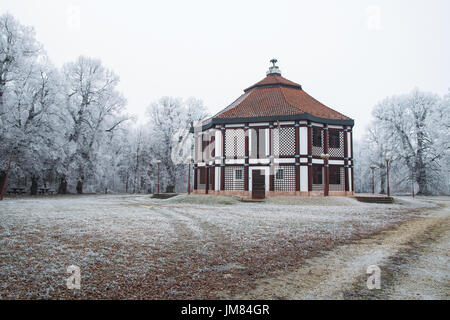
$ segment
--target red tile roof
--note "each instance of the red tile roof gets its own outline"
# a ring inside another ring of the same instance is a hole
[[[246,92],[256,87],[274,86],[277,85],[291,86],[296,88],[301,89],[300,85],[285,78],[279,75],[268,75],[267,77],[250,87],[244,90]]]
[[[258,117],[289,116],[304,114],[309,114],[315,117],[333,120],[351,120],[350,118],[324,105],[309,95],[302,89],[300,85],[284,78],[281,76],[272,74],[250,87],[244,90],[245,93],[229,106],[214,116],[213,119],[251,118]]]

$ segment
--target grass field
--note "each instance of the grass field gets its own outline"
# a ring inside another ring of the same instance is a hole
[[[242,203],[233,198],[223,197],[184,195],[165,200],[152,199],[147,195],[89,195],[14,199],[7,199],[0,203],[0,299],[75,299],[86,298],[109,299],[149,299],[214,298],[232,295],[253,288],[258,279],[269,277],[276,272],[293,270],[310,257],[319,255],[341,244],[348,243],[394,227],[401,222],[421,215],[423,209],[432,205],[421,201],[402,201],[392,205],[363,204],[349,198],[333,197],[325,198],[273,198],[264,203]],[[71,264],[81,268],[81,290],[66,289],[67,269]]]

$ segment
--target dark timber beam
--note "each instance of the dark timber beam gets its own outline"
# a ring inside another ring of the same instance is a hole
[[[308,151],[308,191],[312,191],[312,125],[310,121],[308,121],[307,124],[307,131]]]
[[[295,169],[295,170],[296,191],[300,191],[300,144],[299,125],[299,121],[295,121],[295,162],[296,160]]]

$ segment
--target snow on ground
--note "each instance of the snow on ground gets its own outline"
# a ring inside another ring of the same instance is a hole
[[[150,299],[181,298],[214,298],[219,290],[238,291],[251,286],[256,279],[269,275],[278,270],[285,270],[299,265],[305,258],[316,255],[320,252],[392,227],[398,223],[422,214],[422,209],[433,205],[423,201],[403,199],[392,205],[366,204],[345,197],[313,198],[286,198],[270,199],[265,203],[242,203],[233,198],[206,196],[180,196],[165,200],[153,199],[146,195],[87,195],[75,196],[8,199],[0,203],[0,298],[52,298],[145,298]],[[67,267],[73,264],[81,268],[81,290],[68,290],[65,285]]]

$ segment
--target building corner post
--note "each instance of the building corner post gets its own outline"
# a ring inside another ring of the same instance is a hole
[[[308,193],[312,193],[312,126],[311,121],[307,121],[307,139],[308,147],[307,145],[308,167]]]

